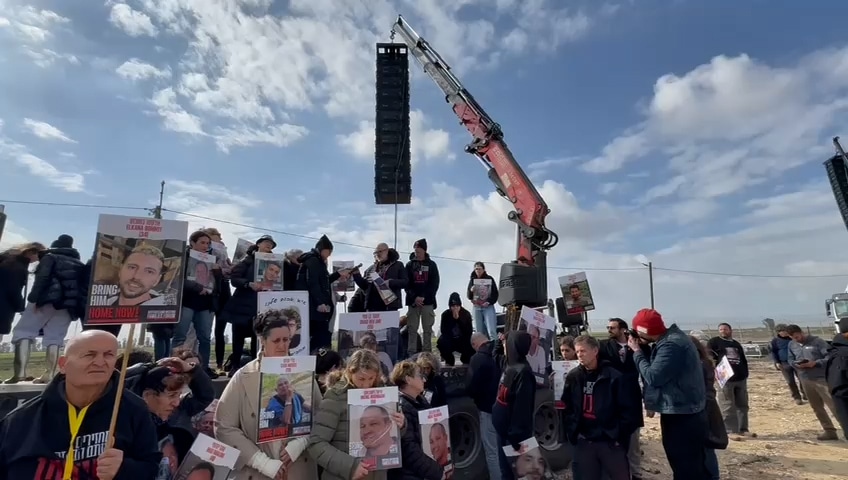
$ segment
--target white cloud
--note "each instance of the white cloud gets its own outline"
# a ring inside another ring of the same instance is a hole
[[[112,6],[110,13],[109,21],[116,27],[122,30],[127,34],[133,37],[147,36],[154,37],[158,34],[158,30],[153,24],[150,17],[144,13],[133,9],[128,5],[121,3],[117,3]]]
[[[78,143],[58,128],[46,122],[39,121],[28,118],[25,118],[23,122],[23,127],[31,133],[31,134],[43,139],[60,141],[68,143]]]
[[[164,127],[175,132],[188,134],[194,136],[201,136],[205,135],[200,118],[195,115],[189,113],[178,104],[176,94],[172,88],[166,88],[156,92],[151,99],[151,103],[155,106],[164,123]]]
[[[3,4],[0,19],[0,28],[9,30],[18,41],[20,50],[37,65],[43,68],[51,66],[58,60],[64,60],[74,65],[79,63],[78,58],[72,54],[58,52],[51,48],[52,44],[57,43],[54,37],[54,31],[70,23],[69,19],[58,14],[54,11],[27,6]]]
[[[34,155],[28,153],[24,153],[17,156],[15,159],[19,164],[27,169],[31,175],[37,177],[51,185],[68,192],[80,192],[84,191],[84,176],[78,173],[63,171],[60,170],[50,163]]]
[[[160,69],[154,66],[144,62],[136,58],[132,58],[122,64],[116,69],[116,73],[122,77],[135,82],[150,79],[164,79],[171,76],[170,68]]]
[[[445,162],[453,160],[456,156],[450,149],[450,141],[448,132],[442,129],[428,129],[424,114],[419,110],[412,110],[410,114],[410,140],[411,160],[413,164],[423,161]],[[373,161],[375,152],[375,123],[368,121],[361,121],[357,130],[349,134],[336,136],[338,143],[355,157],[364,161]]]

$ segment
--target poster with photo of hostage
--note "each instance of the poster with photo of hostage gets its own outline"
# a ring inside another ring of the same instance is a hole
[[[260,387],[259,422],[257,443],[262,443],[309,435],[312,429],[313,381],[316,360],[314,356],[292,356],[288,357],[263,357],[260,364]]]
[[[397,425],[392,419],[389,413],[398,412],[398,390],[396,386],[370,389],[348,389],[349,427],[349,455],[361,459],[361,464],[372,470],[385,470],[401,467],[400,433]]]
[[[493,284],[492,280],[487,278],[481,279],[474,278],[472,286],[472,301],[475,306],[481,306],[488,301]]]
[[[516,480],[553,480],[554,477],[539,447],[537,439],[534,436],[520,443],[520,448],[517,452],[510,445],[502,447],[505,454],[511,466]]]
[[[186,270],[186,279],[197,283],[206,289],[209,293],[213,292],[216,282],[213,270],[217,263],[217,259],[214,255],[198,251],[191,249],[187,260],[188,264]]]
[[[250,241],[242,238],[238,238],[237,241],[236,246],[233,252],[232,263],[236,264],[245,258],[247,254],[247,250],[254,244]]]
[[[577,314],[587,312],[595,309],[594,302],[588,281],[585,272],[578,272],[570,275],[559,277],[558,279],[565,304],[567,314]]]
[[[424,453],[435,460],[443,469],[444,474],[443,479],[448,480],[452,478],[454,467],[452,462],[451,453],[449,418],[449,411],[447,406],[422,410],[418,412],[421,435]]]
[[[222,443],[204,434],[199,434],[195,440],[179,468],[172,480],[227,480],[234,469],[240,452],[235,448]]]
[[[188,222],[181,221],[103,214],[99,217],[86,313],[84,324],[93,325],[111,325],[141,323],[177,323],[179,318],[185,267],[184,262],[188,232]]]
[[[556,320],[552,317],[544,313],[523,305],[521,312],[520,319],[520,328],[525,328],[531,338],[531,343],[529,352],[527,356],[527,360],[536,378],[538,384],[544,384],[547,379],[547,367],[550,362],[550,356],[551,348],[554,342]]]
[[[284,254],[277,254],[256,252],[254,256],[254,278],[253,283],[257,284],[263,291],[283,291],[283,278],[282,274],[285,256]]]
[[[350,292],[355,291],[356,287],[352,277],[349,277],[347,281],[338,280],[333,283],[332,288],[333,292]],[[334,273],[342,270],[354,268],[354,261],[332,261],[332,268]]]
[[[283,341],[289,341],[288,350],[290,356],[309,355],[309,315],[308,292],[302,291],[262,291],[257,293],[257,315],[270,315],[288,322],[289,328],[287,340],[284,335]]]
[[[566,360],[562,361],[554,361],[551,363],[552,369],[554,396],[556,409],[564,409],[565,406],[561,399],[564,391],[565,383],[565,379],[568,373],[579,365],[579,361],[575,360]]]
[[[380,312],[342,313],[338,314],[338,351],[341,356],[346,359],[356,350],[362,348],[376,352],[381,361],[383,369],[383,375],[387,377],[398,360],[400,337],[400,330],[399,325],[400,315],[398,311]]]

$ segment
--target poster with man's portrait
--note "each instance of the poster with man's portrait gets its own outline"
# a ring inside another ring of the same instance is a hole
[[[257,293],[257,314],[267,314],[286,321],[288,325],[288,332],[283,332],[282,340],[285,344],[289,355],[294,356],[307,355],[309,344],[309,307],[308,292],[300,291],[262,291]]]
[[[577,314],[590,311],[595,309],[594,302],[588,280],[585,272],[578,272],[570,275],[559,277],[558,280],[562,292],[567,314]]]
[[[553,480],[554,477],[539,447],[538,442],[534,436],[520,443],[520,448],[517,452],[510,446],[506,446],[502,447],[505,454],[513,470],[513,474],[517,480]]]
[[[450,437],[449,414],[448,406],[441,407],[422,410],[418,412],[419,422],[421,430],[422,446],[425,454],[436,461],[442,468],[444,473],[443,480],[450,480],[453,476],[454,467],[452,462],[451,453]]]
[[[531,339],[530,349],[527,355],[527,361],[533,371],[538,384],[544,384],[546,380],[547,368],[550,363],[551,351],[555,336],[555,331],[556,319],[538,310],[523,305],[521,312],[519,329],[526,329]]]
[[[282,274],[285,256],[284,254],[265,253],[257,252],[254,256],[254,278],[253,283],[259,286],[262,291],[283,291],[283,276]]]
[[[187,261],[186,276],[186,280],[195,282],[210,292],[214,291],[216,281],[213,270],[217,264],[217,259],[214,255],[191,249]]]
[[[393,412],[398,412],[398,387],[384,387],[369,389],[348,389],[349,427],[349,455],[361,459],[361,463],[371,470],[385,470],[401,467],[400,435],[398,427],[389,414]]]
[[[338,351],[342,358],[347,358],[357,349],[367,349],[376,353],[380,359],[383,367],[383,375],[387,377],[398,359],[400,340],[400,330],[399,326],[400,318],[399,312],[395,311],[381,312],[344,313],[338,314],[338,326],[339,330],[338,343]]]
[[[263,357],[260,366],[260,403],[258,407],[259,423],[257,443],[263,443],[309,435],[312,429],[313,409],[313,381],[316,360],[315,356],[298,356],[294,357]]]
[[[240,451],[203,434],[199,434],[192,445],[190,450],[172,480],[227,480],[235,467]]]
[[[183,282],[184,262],[188,231],[188,222],[142,217],[132,217],[104,214],[99,217],[86,314],[84,323],[90,325],[114,325],[138,323],[175,323],[179,321]]]

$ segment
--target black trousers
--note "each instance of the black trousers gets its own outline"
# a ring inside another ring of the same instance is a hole
[[[660,419],[662,438],[662,442],[668,462],[673,472],[673,480],[710,480],[711,476],[706,468],[705,457],[705,447],[708,429],[707,414],[703,411],[693,414],[661,414]]]
[[[470,344],[470,338],[466,339],[462,338],[452,338],[442,335],[437,339],[437,347],[443,360],[447,365],[452,366],[455,364],[455,357],[454,353],[460,353],[460,360],[462,364],[468,364],[474,351]]]
[[[221,318],[220,314],[215,314],[215,320],[214,333],[215,347],[216,365],[220,368],[222,367],[225,361],[225,348],[226,344],[225,333],[227,322]]]
[[[248,323],[244,325],[232,325],[233,340],[232,355],[232,364],[231,371],[237,371],[241,366],[241,358],[244,352],[244,343],[246,339],[251,338],[251,343],[250,354],[253,359],[257,358],[258,344],[256,336],[252,328]]]
[[[310,319],[309,326],[309,330],[310,340],[309,344],[310,352],[316,352],[318,349],[331,347],[332,341],[332,332],[329,331],[329,322],[322,319],[314,321]]]
[[[591,441],[580,439],[574,449],[574,457],[575,467],[577,471],[575,476],[583,480],[630,480],[631,477],[627,447],[606,441]]]

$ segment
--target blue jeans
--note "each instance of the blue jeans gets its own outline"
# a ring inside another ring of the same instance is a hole
[[[489,480],[502,480],[499,474],[500,468],[498,453],[500,449],[498,435],[493,425],[491,413],[479,411],[479,417],[481,432],[482,442],[486,458],[487,466],[489,470]]]
[[[167,337],[154,335],[154,359],[158,361],[158,360],[169,357],[171,353],[171,338]]]
[[[708,471],[711,477],[711,480],[720,480],[720,474],[719,465],[716,453],[714,449],[705,449],[705,464]]]
[[[497,336],[497,322],[495,308],[492,304],[487,307],[473,306],[473,316],[475,323],[475,328],[477,332],[482,333],[487,336],[490,340],[494,340]]]
[[[173,347],[175,348],[184,344],[189,330],[193,324],[199,345],[198,352],[201,361],[201,365],[204,369],[208,368],[210,360],[211,348],[211,341],[213,318],[213,312],[210,310],[193,310],[183,306],[180,320],[176,327],[173,339]]]

